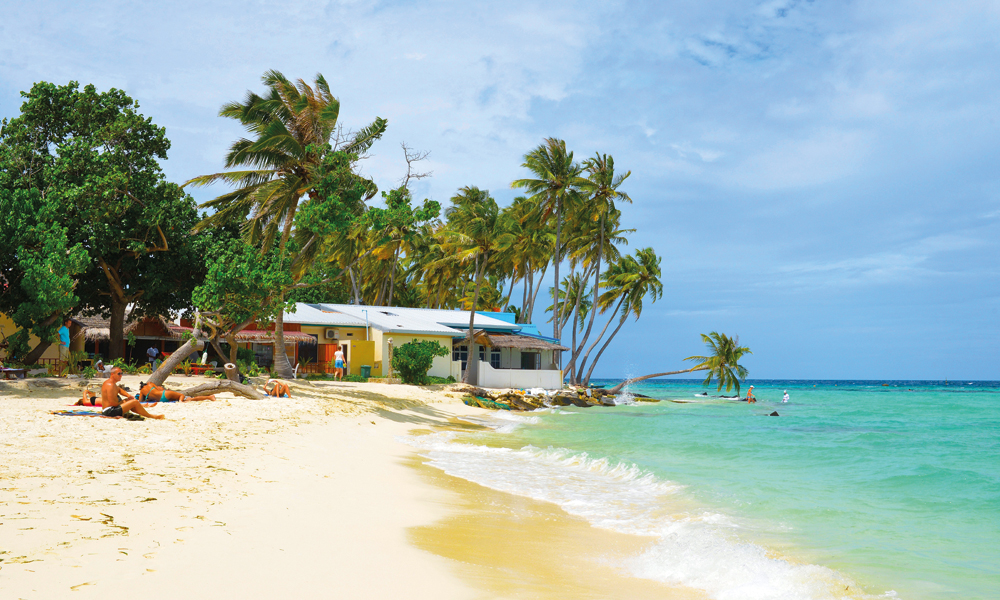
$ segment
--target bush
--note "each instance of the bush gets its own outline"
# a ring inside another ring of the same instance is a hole
[[[404,383],[420,385],[426,385],[429,381],[427,374],[432,365],[434,356],[448,356],[449,350],[435,341],[414,341],[402,345],[394,349],[391,363],[393,370],[399,373]]]
[[[344,376],[343,381],[349,382],[364,383],[368,383],[368,378],[363,377],[359,375],[353,374],[348,374]]]
[[[457,382],[454,377],[450,376],[446,378],[437,377],[433,376],[429,376],[427,377],[429,384],[449,384]]]
[[[92,366],[88,366],[83,369],[82,374],[84,378],[91,379],[96,378],[98,375],[97,371]]]

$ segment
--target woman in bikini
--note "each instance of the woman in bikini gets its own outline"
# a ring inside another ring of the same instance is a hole
[[[140,382],[140,393],[135,397],[143,403],[154,403],[162,401],[175,401],[184,402],[195,401],[216,400],[215,395],[201,396],[186,396],[182,393],[166,389],[151,383]]]
[[[265,384],[263,388],[266,395],[276,397],[291,398],[290,389],[288,385],[275,379],[269,379]],[[267,388],[273,384],[273,386],[270,390]]]

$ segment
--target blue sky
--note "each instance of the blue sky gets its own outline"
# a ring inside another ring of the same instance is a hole
[[[20,92],[40,80],[123,88],[141,104],[141,111],[165,128],[173,145],[164,171],[174,182],[221,169],[224,150],[241,132],[236,124],[215,116],[222,103],[241,98],[271,68],[308,80],[322,72],[342,102],[341,121],[357,128],[380,116],[389,119],[389,131],[363,168],[386,190],[406,172],[399,142],[430,152],[434,176],[418,185],[416,195],[445,201],[463,184],[488,188],[503,204],[514,197],[508,182],[522,176],[521,156],[548,136],[562,137],[581,159],[598,151],[614,155],[617,167],[633,170],[626,188],[636,203],[625,211],[625,225],[636,229],[630,248],[652,246],[662,258],[664,298],[645,307],[641,321],[627,324],[600,365],[597,375],[637,374],[682,367],[681,358],[703,350],[697,334],[714,330],[738,335],[755,353],[745,362],[754,378],[817,378],[1000,379],[1000,169],[1000,69],[1000,5],[994,2],[820,2],[816,1],[575,3],[349,2],[12,3],[0,3],[0,116],[16,116]],[[222,190],[194,190],[200,202]]]

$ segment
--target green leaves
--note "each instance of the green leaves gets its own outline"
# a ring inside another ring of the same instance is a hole
[[[424,385],[428,383],[427,373],[432,366],[434,357],[441,356],[446,356],[450,353],[448,349],[434,341],[413,341],[397,347],[393,350],[391,363],[393,370],[399,373],[404,383],[419,385]]]
[[[123,316],[126,305],[133,304],[137,314],[162,313],[187,306],[189,293],[199,275],[199,239],[188,234],[197,217],[192,200],[164,179],[158,160],[165,158],[170,145],[164,130],[137,112],[138,105],[120,89],[99,93],[91,84],[81,89],[75,81],[63,86],[40,82],[25,93],[20,116],[4,122],[0,136],[0,251],[0,273],[19,290],[0,297],[0,312],[21,311],[22,319],[35,322],[48,310],[51,314],[87,311]],[[112,340],[121,339],[121,323],[112,323]]]

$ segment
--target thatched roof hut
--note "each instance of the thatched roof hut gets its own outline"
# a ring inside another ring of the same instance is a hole
[[[540,339],[524,335],[500,333],[489,333],[483,330],[475,330],[473,334],[476,343],[484,346],[498,348],[509,348],[534,351],[543,350],[556,350],[569,351],[569,348]],[[464,344],[467,338],[454,340],[454,344]]]
[[[168,320],[162,316],[148,317],[126,320],[124,328],[124,335],[131,334],[140,339],[181,340],[185,333],[192,333],[194,328],[182,326]],[[87,341],[110,341],[110,319],[98,316],[80,316],[71,320],[81,328],[75,337],[84,336]],[[236,335],[236,343],[274,343],[273,331],[255,330],[246,329]],[[305,333],[285,331],[285,342],[311,344],[316,344],[316,338]]]

